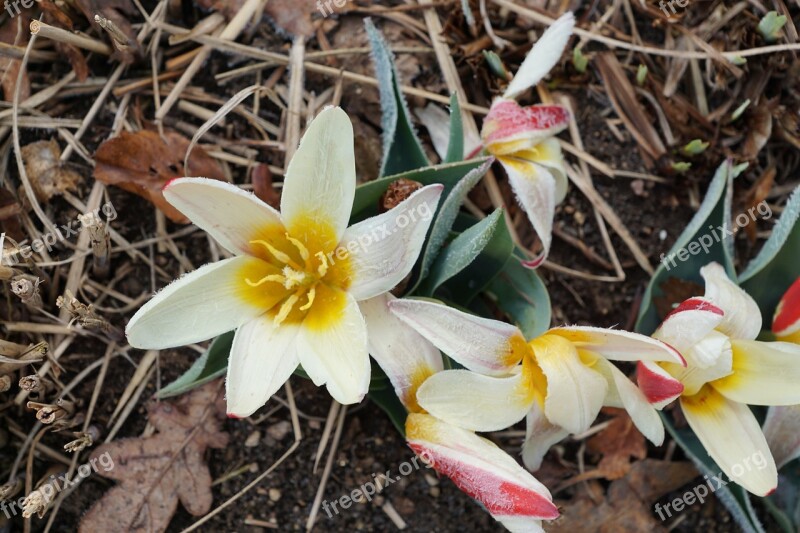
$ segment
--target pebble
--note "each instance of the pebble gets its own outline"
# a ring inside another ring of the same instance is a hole
[[[280,500],[281,498],[281,492],[279,489],[275,488],[270,488],[269,491],[269,498],[271,501],[276,502]]]
[[[292,429],[290,421],[281,421],[267,428],[267,433],[269,436],[277,441],[281,441]]]
[[[244,443],[244,446],[250,448],[258,446],[261,438],[261,431],[254,431],[247,437]]]

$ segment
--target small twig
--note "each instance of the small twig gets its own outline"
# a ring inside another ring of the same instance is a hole
[[[75,33],[59,28],[47,24],[38,20],[33,20],[30,24],[30,30],[33,35],[41,36],[55,41],[71,45],[104,55],[110,55],[114,52],[111,47],[101,41],[92,38],[82,34]]]

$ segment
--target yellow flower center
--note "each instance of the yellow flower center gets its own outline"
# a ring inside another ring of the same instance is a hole
[[[350,281],[349,254],[344,250],[329,249],[332,240],[325,228],[311,227],[301,227],[299,232],[294,227],[297,238],[284,231],[280,233],[274,230],[262,232],[263,238],[250,240],[252,254],[260,258],[243,270],[242,275],[244,283],[243,294],[248,301],[264,309],[277,326],[285,322],[299,323],[313,313],[314,317],[307,321],[311,326],[324,322],[327,314],[334,320],[346,303],[345,291]]]

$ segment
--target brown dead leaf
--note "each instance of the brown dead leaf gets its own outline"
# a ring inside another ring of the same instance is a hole
[[[60,159],[61,151],[59,144],[54,138],[48,141],[38,141],[22,147],[22,159],[32,187],[38,199],[43,202],[49,201],[53,196],[60,195],[67,191],[75,191],[78,185],[82,180],[82,176],[62,163]]]
[[[772,133],[772,127],[773,119],[769,104],[762,101],[760,104],[748,111],[748,120],[747,133],[742,150],[742,158],[746,160],[751,160],[755,159],[760,151],[766,144]]]
[[[268,165],[264,163],[260,163],[254,167],[252,174],[253,192],[257,197],[275,209],[279,209],[280,203],[280,194],[274,187],[272,175]]]
[[[24,13],[8,21],[0,26],[0,42],[17,46],[25,47],[28,42],[30,17]],[[13,101],[17,81],[21,64],[21,60],[4,57],[0,57],[0,72],[2,72],[2,85],[5,100],[9,102]],[[27,72],[23,72],[21,80],[20,94],[19,101],[23,101],[30,96],[30,83]]]
[[[769,166],[759,177],[753,185],[744,195],[744,209],[733,217],[736,221],[743,212],[747,217],[747,223],[743,228],[746,232],[749,241],[751,245],[755,244],[757,237],[756,233],[757,229],[756,216],[752,216],[757,213],[757,207],[766,200],[773,187],[777,172],[775,166]]]
[[[199,517],[211,509],[212,500],[210,472],[203,458],[207,448],[225,448],[230,436],[222,431],[220,420],[225,414],[220,380],[216,380],[181,397],[178,401],[153,403],[149,408],[148,421],[159,431],[151,437],[121,439],[102,445],[92,453],[90,461],[96,461],[98,474],[120,482],[105,494],[84,516],[79,527],[79,533],[93,533],[99,531],[134,532],[156,532],[165,531],[180,502],[190,514]],[[113,468],[104,468],[113,461]]]
[[[293,36],[303,36],[308,37],[314,34],[314,27],[311,20],[311,14],[317,11],[316,0],[270,0],[265,6],[264,11],[275,23],[277,27]],[[339,9],[329,4],[332,10]]]
[[[165,130],[163,139],[155,131],[143,130],[135,133],[123,132],[118,136],[101,144],[95,155],[96,163],[94,174],[95,178],[107,184],[112,184],[148,199],[168,217],[177,223],[188,223],[188,219],[164,199],[161,190],[170,179],[186,176],[200,176],[224,181],[224,175],[217,161],[211,157],[199,146],[194,146],[189,159],[189,168],[184,170],[183,159],[191,141],[175,131]]]
[[[548,533],[571,533],[575,531],[591,531],[601,533],[613,533],[625,531],[667,532],[657,519],[652,505],[658,498],[683,486],[698,475],[697,471],[689,462],[675,462],[646,459],[635,463],[623,478],[613,481],[604,496],[602,485],[595,480],[579,485],[581,493],[577,498],[569,501],[556,501],[562,512],[560,517],[549,525]]]
[[[17,199],[12,192],[3,187],[0,187],[0,230],[15,241],[20,241],[24,239],[25,235],[22,229],[22,222],[20,218],[22,209]]]
[[[227,20],[232,19],[243,6],[246,0],[196,0],[197,5],[204,9],[215,11],[217,11],[223,14]]]
[[[68,59],[76,74],[77,80],[84,81],[88,78],[89,70],[87,62],[85,57],[79,48],[73,45],[55,41],[54,45],[58,53],[64,56]],[[73,19],[51,0],[42,0],[39,3],[44,15],[43,19],[45,23],[71,31],[73,31]]]
[[[625,410],[613,408],[604,408],[603,412],[613,417],[609,425],[602,431],[590,438],[587,443],[588,450],[593,453],[600,454],[602,457],[598,465],[598,469],[606,479],[613,480],[621,478],[627,474],[631,467],[631,458],[645,459],[647,450],[644,436],[636,428]]]

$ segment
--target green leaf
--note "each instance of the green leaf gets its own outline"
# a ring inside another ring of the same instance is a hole
[[[444,163],[462,161],[464,157],[464,137],[461,110],[456,93],[452,93],[450,99],[450,117],[449,140],[447,152]]]
[[[734,520],[742,529],[746,533],[764,533],[764,530],[753,509],[749,493],[737,484],[732,482],[715,489],[714,493],[730,512]],[[710,457],[696,435],[688,428],[678,430],[672,424],[668,416],[660,412],[661,417],[667,430],[684,452],[687,457],[692,461],[701,473],[710,479],[714,476],[721,477],[721,470]],[[703,478],[702,483],[707,481]]]
[[[452,189],[441,204],[437,214],[431,226],[430,234],[423,249],[420,262],[421,266],[419,278],[423,279],[428,276],[431,267],[441,250],[449,235],[461,207],[469,192],[485,174],[494,161],[490,158],[479,167],[467,173]]]
[[[444,185],[443,198],[447,197],[449,193],[466,174],[484,164],[488,158],[484,157],[453,163],[449,163],[425,167],[382,178],[365,183],[357,187],[350,222],[354,223],[378,214],[378,208],[381,197],[391,183],[399,179],[406,179],[416,181],[426,185],[440,183]]]
[[[502,219],[503,214],[502,209],[497,209],[490,215],[462,233],[458,235],[444,248],[431,268],[430,276],[424,279],[417,292],[422,295],[431,296],[440,285],[460,272],[474,260],[488,244]]]
[[[513,239],[505,223],[500,223],[488,243],[476,258],[464,269],[437,289],[441,296],[457,306],[468,307],[475,299],[501,271],[508,261],[514,250]],[[456,231],[464,230],[474,225],[477,219],[465,213],[460,213],[455,224]]]
[[[575,47],[573,50],[573,56],[572,60],[574,68],[580,73],[585,73],[586,69],[588,65],[588,58],[584,55],[579,47]]]
[[[232,331],[216,337],[207,349],[183,375],[167,386],[163,388],[157,396],[161,399],[182,394],[211,381],[225,374],[228,360],[233,341],[234,333]]]
[[[535,270],[524,267],[521,263],[520,257],[512,255],[508,260],[502,271],[491,280],[485,292],[512,322],[519,327],[526,339],[532,339],[542,334],[550,327],[551,319],[551,305],[547,289]]]
[[[760,21],[757,28],[759,32],[766,42],[775,42],[780,36],[781,30],[787,21],[787,17],[784,15],[780,15],[775,11],[769,11]]]
[[[371,386],[368,396],[374,402],[386,413],[401,435],[405,438],[405,424],[407,416],[407,410],[395,393],[394,388],[390,385],[374,389]],[[382,380],[389,384],[389,380],[386,375],[377,365],[373,365],[373,372],[372,379],[381,379],[381,377],[375,375],[379,373],[382,375]]]
[[[392,52],[381,34],[368,17],[364,22],[372,52],[379,88],[382,113],[381,124],[383,132],[383,158],[380,175],[394,174],[430,165],[412,124],[409,111],[401,91],[401,87]]]
[[[770,321],[778,302],[783,294],[798,277],[798,258],[800,258],[800,205],[800,186],[798,186],[791,195],[782,213],[781,217],[773,229],[771,235],[762,248],[758,256],[751,261],[739,277],[741,287],[755,299],[759,306],[766,323]]]
[[[735,174],[731,161],[726,161],[718,168],[698,211],[668,253],[661,256],[661,261],[652,278],[643,297],[636,328],[639,333],[651,334],[661,322],[652,299],[663,295],[660,285],[671,277],[702,283],[702,279],[699,273],[701,267],[713,261],[718,262],[724,266],[730,278],[736,280],[733,264],[733,237],[728,234],[731,224],[731,203],[733,190],[732,183]]]

